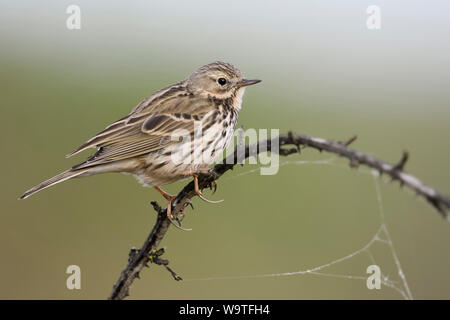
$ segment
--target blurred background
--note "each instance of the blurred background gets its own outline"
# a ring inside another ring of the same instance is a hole
[[[450,27],[448,2],[400,1],[315,1],[9,1],[2,0],[0,14],[0,74],[2,171],[0,229],[0,299],[105,299],[126,263],[130,247],[142,245],[156,218],[149,201],[165,203],[159,194],[138,184],[132,177],[118,174],[101,175],[62,183],[23,201],[16,200],[25,190],[86,158],[89,151],[68,160],[63,156],[111,123],[128,114],[137,103],[160,88],[182,80],[197,67],[216,60],[232,62],[248,77],[262,79],[262,83],[247,90],[238,124],[246,128],[279,128],[281,133],[292,130],[314,136],[342,140],[356,133],[359,137],[352,147],[395,163],[406,149],[412,155],[405,169],[446,194],[450,194],[449,146],[450,94]],[[257,172],[244,174],[258,165],[240,166],[219,180],[216,194],[204,193],[211,199],[226,199],[216,206],[193,199],[195,210],[188,209],[184,226],[194,228],[190,233],[171,228],[163,242],[171,267],[187,281],[175,282],[164,268],[155,265],[145,270],[131,288],[131,299],[402,299],[400,293],[383,285],[381,290],[368,290],[365,281],[310,275],[258,278],[251,276],[309,269],[343,257],[363,247],[375,234],[381,223],[373,178],[364,169],[354,170],[326,165],[298,164],[294,161],[328,159],[332,156],[307,149],[300,155],[291,155],[275,176],[262,176]],[[431,206],[396,184],[382,179],[380,185],[386,223],[414,299],[450,299],[450,227]],[[382,272],[402,286],[389,246],[377,242],[370,250]],[[325,273],[366,276],[366,267],[373,263],[365,253],[326,269]],[[81,290],[66,289],[66,267],[74,264],[81,267]],[[68,30],[66,8],[73,3],[81,8],[81,30]],[[381,8],[381,30],[368,30],[366,7],[374,4]],[[179,192],[185,181],[165,187],[171,193]],[[243,277],[224,280],[194,280],[218,277]],[[347,160],[335,159],[332,164],[347,165]]]

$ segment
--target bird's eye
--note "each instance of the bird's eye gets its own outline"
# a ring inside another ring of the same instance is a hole
[[[228,81],[224,78],[220,78],[216,81],[222,86],[225,85],[227,82]]]

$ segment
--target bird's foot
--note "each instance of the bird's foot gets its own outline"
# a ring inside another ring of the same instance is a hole
[[[174,218],[172,214],[172,203],[176,198],[176,196],[175,195],[171,195],[160,188],[156,186],[154,187],[168,202],[168,204],[166,212],[167,212],[167,216],[170,220],[174,220]]]
[[[192,174],[194,181],[194,190],[197,195],[201,199],[206,202],[211,203],[219,203],[224,201],[225,200],[221,200],[215,201],[209,200],[204,197],[200,189],[198,184],[198,180],[199,174],[195,173],[193,174]],[[214,193],[217,187],[217,183],[214,181],[212,183],[211,181],[210,187],[211,189],[214,188],[213,194]]]
[[[154,187],[167,201],[168,199],[168,203],[166,211],[167,217],[171,223],[172,224],[177,228],[184,231],[190,231],[193,229],[188,229],[181,227],[181,222],[183,219],[185,215],[185,207],[190,204],[193,209],[192,203],[190,201],[186,203],[182,209],[180,211],[180,215],[176,217],[173,216],[172,211],[172,202],[176,199],[176,195],[171,195],[164,191],[160,188],[156,186]]]

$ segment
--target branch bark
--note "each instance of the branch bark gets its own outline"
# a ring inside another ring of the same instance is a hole
[[[356,139],[356,135],[344,142],[329,140],[290,132],[268,140],[262,140],[250,146],[245,146],[245,154],[244,159],[266,151],[277,152],[282,156],[286,156],[296,153],[300,153],[301,148],[308,147],[327,152],[346,158],[350,161],[350,167],[356,167],[363,165],[378,171],[380,175],[384,174],[400,182],[400,185],[409,188],[422,197],[438,211],[442,216],[448,220],[448,212],[450,208],[450,198],[436,190],[424,184],[417,178],[405,172],[404,167],[408,159],[408,153],[404,151],[399,162],[392,164],[378,159],[372,156],[353,149],[348,146]],[[129,288],[135,279],[139,277],[141,270],[151,262],[162,265],[171,273],[175,280],[181,280],[181,277],[168,267],[168,261],[159,258],[165,251],[161,249],[157,250],[160,243],[172,222],[167,218],[166,209],[162,209],[156,202],[152,202],[153,207],[157,213],[157,220],[145,242],[139,250],[132,249],[129,255],[128,265],[122,272],[114,287],[108,299],[121,300],[129,295]],[[238,153],[236,149],[235,152],[227,157],[222,164],[218,164],[208,173],[199,175],[199,185],[200,189],[211,187],[212,183],[234,167],[238,162]],[[194,183],[190,182],[179,192],[173,203],[172,215],[178,216],[183,208],[191,204],[191,198],[195,196]],[[294,147],[287,148],[290,145]]]

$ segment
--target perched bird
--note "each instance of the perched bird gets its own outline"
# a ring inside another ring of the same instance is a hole
[[[231,140],[241,107],[245,87],[261,81],[244,79],[240,71],[231,64],[222,62],[215,62],[199,68],[183,81],[167,87],[153,94],[138,104],[129,115],[115,122],[69,154],[67,158],[89,148],[98,148],[97,152],[84,161],[26,191],[19,199],[24,199],[41,190],[63,181],[76,177],[83,177],[101,173],[118,172],[133,174],[143,185],[156,188],[168,201],[167,215],[172,220],[171,205],[175,197],[163,191],[160,186],[165,185],[190,176],[194,178],[195,191],[199,197],[206,201],[198,187],[198,173],[206,170],[222,152]]]

